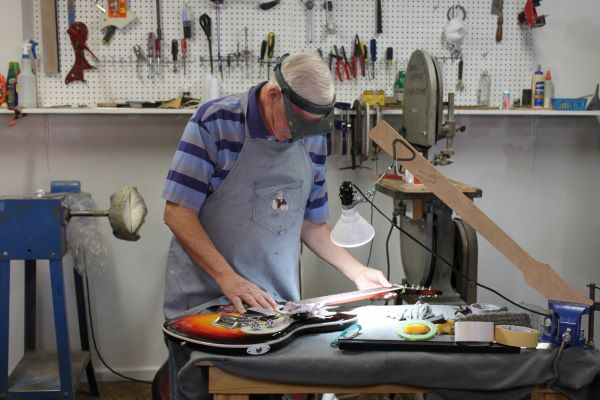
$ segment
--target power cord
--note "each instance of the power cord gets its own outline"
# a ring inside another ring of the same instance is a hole
[[[152,384],[152,381],[146,381],[126,376],[116,371],[109,366],[102,357],[97,345],[94,328],[91,310],[90,292],[89,287],[88,279],[86,274],[82,274],[85,281],[86,290],[86,294],[88,313],[89,320],[90,326],[90,331],[93,344],[97,355],[102,364],[111,372],[116,375],[127,380],[135,382],[148,384]]]
[[[518,307],[529,312],[546,317],[550,317],[550,315],[523,306],[503,295],[497,291],[470,278],[464,275],[448,261],[443,257],[433,250],[428,248],[428,247],[395,223],[372,202],[362,191],[359,187],[352,183],[352,185],[369,204],[377,211],[397,229],[427,251],[444,262],[448,267],[462,278],[501,297],[501,298]]]

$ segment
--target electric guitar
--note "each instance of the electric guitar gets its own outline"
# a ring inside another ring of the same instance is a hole
[[[163,326],[163,332],[167,338],[203,351],[231,354],[245,354],[258,355],[263,354],[274,348],[281,347],[300,334],[343,330],[357,321],[357,315],[349,312],[338,312],[327,310],[326,307],[389,295],[393,293],[418,295],[426,297],[440,295],[440,291],[418,287],[408,287],[401,285],[395,285],[389,288],[378,288],[344,293],[291,302],[281,305],[277,311],[254,308],[249,309],[243,314],[229,311],[213,312],[185,316],[166,321]]]

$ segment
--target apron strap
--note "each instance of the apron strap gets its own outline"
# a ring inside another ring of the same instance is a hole
[[[245,120],[245,136],[246,138],[250,138],[249,126],[248,121],[248,108],[249,98],[250,92],[248,91],[246,92],[241,93],[241,97],[240,99],[242,112],[244,116]]]

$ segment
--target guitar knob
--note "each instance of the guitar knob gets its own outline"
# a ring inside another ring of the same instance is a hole
[[[251,326],[252,330],[257,331],[261,330],[260,329],[260,326],[258,321],[255,320],[251,322]]]
[[[273,328],[273,320],[269,319],[270,320],[267,320],[266,324],[267,328]]]

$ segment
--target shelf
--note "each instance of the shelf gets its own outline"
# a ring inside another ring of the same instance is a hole
[[[24,109],[20,112],[24,114],[51,115],[135,115],[139,114],[152,115],[192,115],[196,109],[184,109],[130,108],[93,108],[44,108]],[[514,117],[532,116],[541,117],[600,117],[600,111],[577,111],[539,110],[532,110],[522,109],[508,110],[488,109],[484,110],[478,109],[455,109],[455,115],[476,116],[491,116]],[[403,115],[403,109],[384,109],[382,111],[383,115]],[[11,110],[0,109],[0,114],[13,114]],[[374,114],[374,108],[371,106],[370,113]],[[341,114],[341,111],[336,109],[336,114]]]

